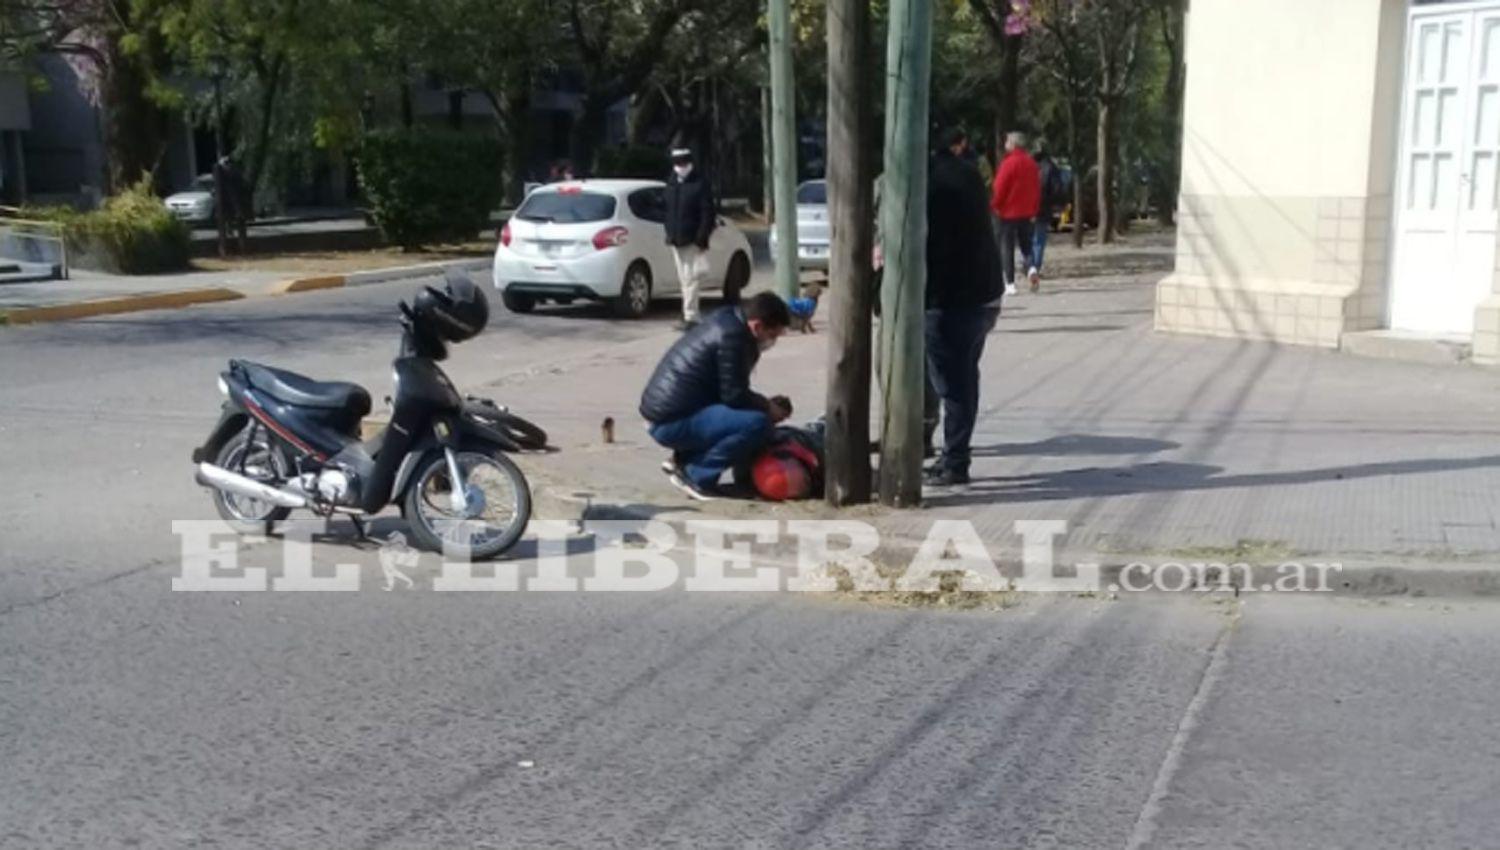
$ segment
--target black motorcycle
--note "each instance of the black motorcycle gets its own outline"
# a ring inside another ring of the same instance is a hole
[[[297,374],[233,359],[218,383],[226,398],[220,419],[206,443],[193,454],[198,483],[211,488],[218,515],[241,533],[267,533],[295,509],[307,509],[321,516],[347,515],[364,535],[364,520],[392,505],[399,506],[419,547],[478,560],[494,558],[514,546],[526,529],[532,510],[529,482],[507,453],[546,449],[547,436],[539,428],[485,399],[463,398],[437,364],[447,357],[447,345],[472,338],[484,329],[490,315],[486,296],[465,274],[453,272],[441,288],[427,287],[411,304],[401,303],[403,333],[399,357],[394,362],[396,384],[391,422],[370,441],[360,442],[360,425],[372,408],[370,393],[356,384],[318,382]]]

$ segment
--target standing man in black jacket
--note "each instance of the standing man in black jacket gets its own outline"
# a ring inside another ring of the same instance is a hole
[[[673,248],[682,295],[683,317],[678,329],[686,330],[698,323],[700,293],[709,272],[708,250],[712,233],[717,223],[717,211],[710,184],[696,166],[691,149],[679,148],[672,151],[673,172],[666,189],[666,214],[665,227],[667,243]]]
[[[989,198],[981,175],[964,157],[970,143],[965,132],[949,131],[931,166],[928,202],[929,221],[925,328],[929,373],[943,404],[944,451],[938,463],[928,471],[927,484],[940,487],[967,485],[970,479],[971,443],[979,409],[979,363],[1003,290],[998,272],[999,258],[990,223]]]
[[[722,307],[679,339],[660,362],[644,390],[640,408],[654,440],[674,454],[662,467],[674,484],[696,500],[712,500],[723,472],[751,459],[769,437],[773,426],[790,416],[789,404],[783,399],[768,399],[750,389],[750,376],[763,351],[770,349],[791,323],[787,305],[774,293],[761,293],[741,306]]]

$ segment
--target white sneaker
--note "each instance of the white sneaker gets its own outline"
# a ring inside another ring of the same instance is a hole
[[[1019,291],[1015,283],[1007,283],[1005,290],[1005,295],[1017,295]]]
[[[1038,268],[1033,267],[1028,270],[1028,277],[1031,291],[1035,292],[1039,290],[1041,275]]]

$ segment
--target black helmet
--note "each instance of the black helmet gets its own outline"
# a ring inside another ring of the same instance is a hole
[[[452,343],[463,342],[476,336],[486,328],[489,317],[489,306],[485,293],[463,272],[451,270],[446,274],[443,288],[428,286],[415,298],[412,314],[416,332]]]

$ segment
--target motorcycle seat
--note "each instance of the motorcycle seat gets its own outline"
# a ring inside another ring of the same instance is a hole
[[[358,419],[368,414],[372,408],[371,397],[365,389],[353,383],[339,382],[319,382],[291,372],[244,361],[236,361],[251,387],[285,404],[297,407],[337,411]]]

